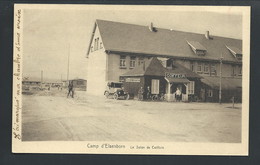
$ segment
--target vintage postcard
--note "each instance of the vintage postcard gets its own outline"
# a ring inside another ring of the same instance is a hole
[[[175,155],[248,155],[249,117],[250,20],[250,6],[191,6],[93,5],[71,5],[15,4],[14,13],[13,108],[12,152],[17,153],[48,153],[127,154]]]

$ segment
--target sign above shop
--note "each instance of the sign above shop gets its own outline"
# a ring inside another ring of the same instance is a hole
[[[127,78],[126,77],[125,82],[140,82],[140,78]]]
[[[182,74],[178,74],[166,72],[165,75],[166,78],[186,78],[186,75]]]

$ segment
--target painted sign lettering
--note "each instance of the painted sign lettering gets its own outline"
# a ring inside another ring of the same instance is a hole
[[[126,78],[125,82],[140,82],[140,78]]]
[[[185,78],[187,77],[183,74],[178,74],[166,72],[165,75],[166,78]]]

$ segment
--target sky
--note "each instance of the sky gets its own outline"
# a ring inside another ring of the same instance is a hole
[[[68,58],[69,55],[69,79],[76,78],[87,79],[87,60],[86,55],[88,46],[90,42],[90,38],[94,25],[96,19],[99,19],[148,26],[152,21],[155,27],[198,33],[203,34],[208,30],[211,35],[227,37],[231,38],[242,39],[242,13],[229,10],[215,10],[211,12],[203,9],[194,11],[184,11],[167,8],[158,9],[154,7],[147,6],[142,8],[133,6],[129,7],[118,7],[108,6],[105,8],[88,6],[78,9],[70,9],[68,6],[60,9],[50,8],[24,9],[23,26],[23,77],[40,77],[42,69],[44,79],[48,79],[67,80]]]

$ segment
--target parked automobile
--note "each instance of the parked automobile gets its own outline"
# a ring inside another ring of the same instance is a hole
[[[124,90],[123,85],[121,82],[109,82],[107,85],[106,89],[104,93],[104,95],[108,98],[110,97],[108,96],[113,96],[114,99],[118,99],[120,98],[128,100],[129,98],[129,93]]]

